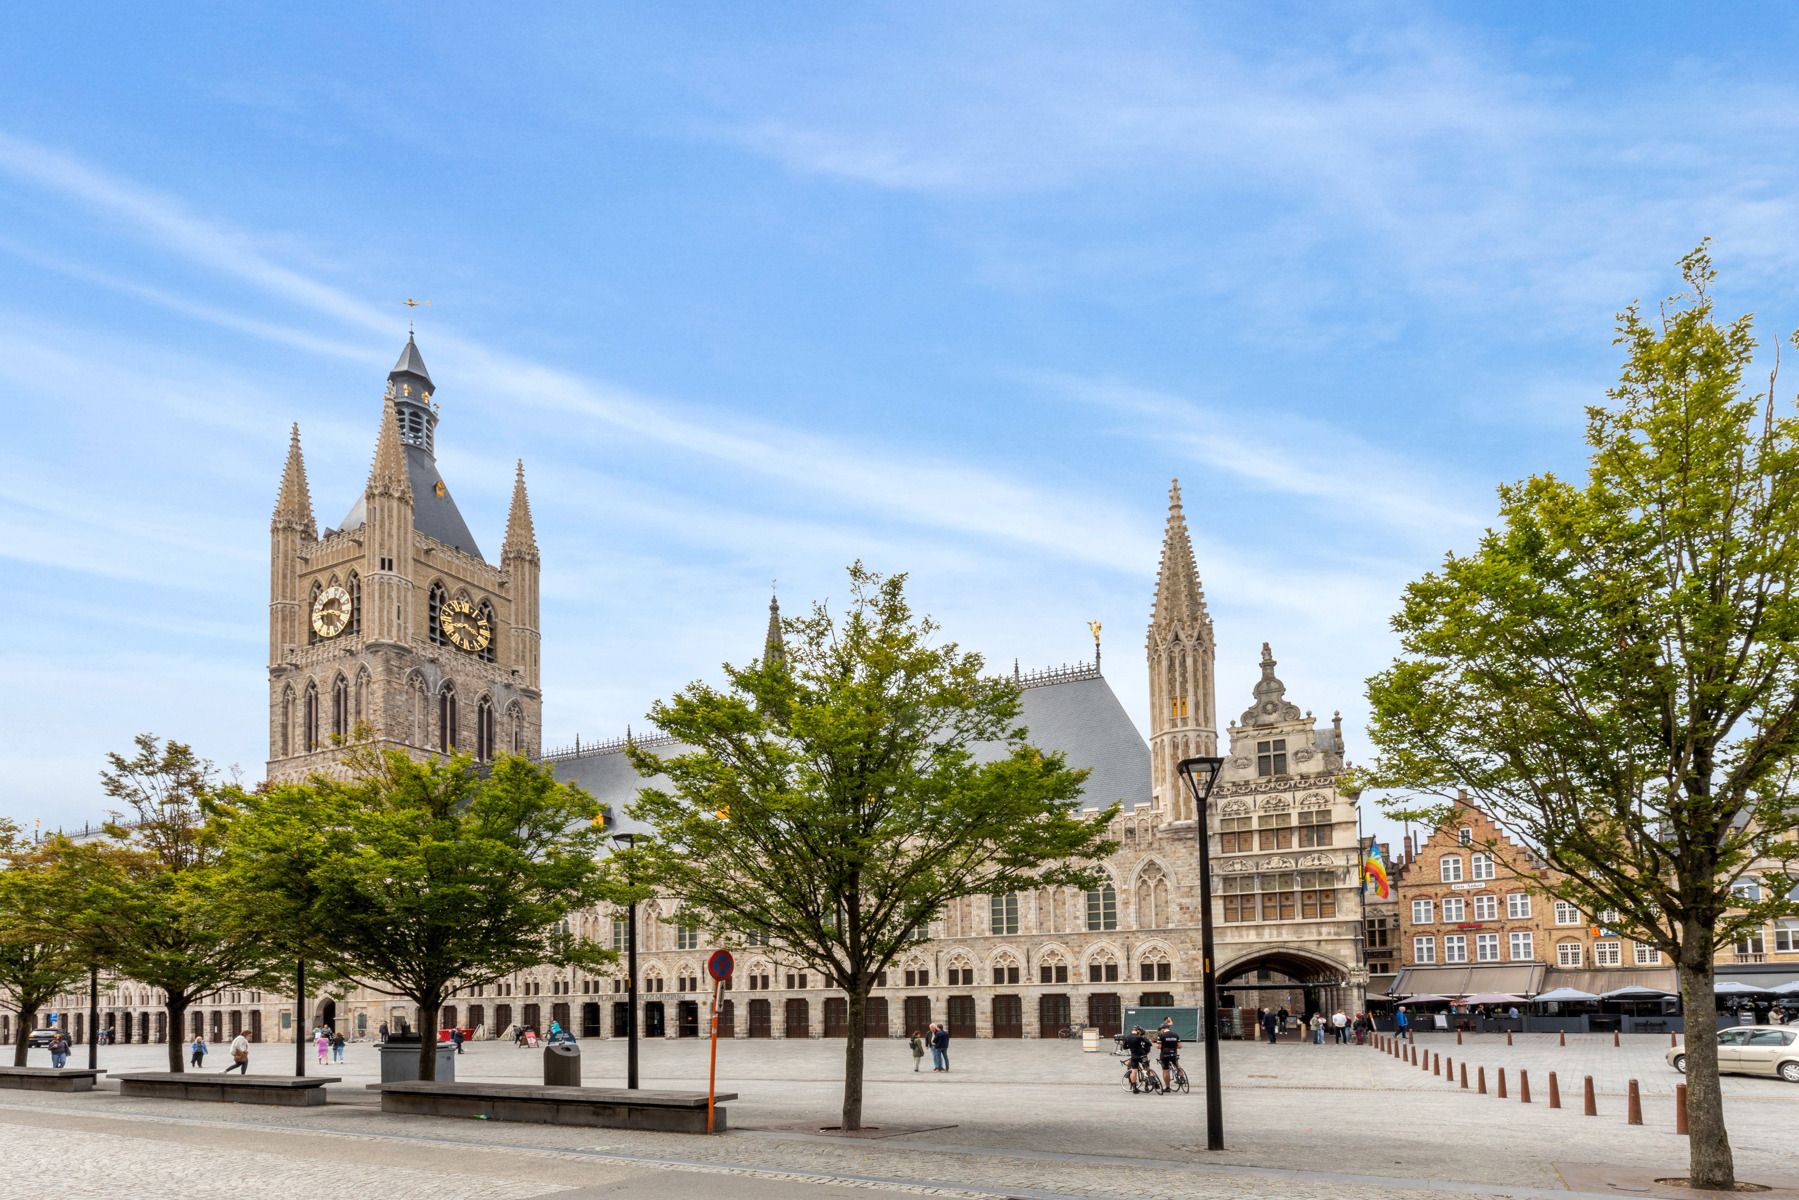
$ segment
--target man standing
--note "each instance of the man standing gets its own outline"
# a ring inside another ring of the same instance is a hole
[[[1156,1041],[1159,1051],[1159,1062],[1166,1093],[1173,1095],[1172,1068],[1178,1064],[1180,1039],[1173,1026],[1173,1018],[1165,1018],[1157,1034]]]
[[[1281,1024],[1281,1017],[1275,1012],[1263,1007],[1261,1018],[1262,1025],[1270,1045],[1278,1044],[1278,1035]]]
[[[239,1070],[241,1075],[247,1075],[250,1045],[244,1033],[240,1031],[230,1044],[230,1049],[232,1064],[226,1067],[223,1073],[228,1073],[234,1069]]]
[[[1339,1008],[1330,1018],[1330,1023],[1334,1033],[1335,1039],[1338,1044],[1347,1044],[1349,1023],[1348,1016]]]
[[[948,1047],[950,1040],[950,1033],[946,1025],[940,1025],[935,1036],[934,1045],[941,1065],[939,1069],[947,1073],[949,1069],[948,1064]]]
[[[463,1054],[464,1035],[459,1027],[452,1027],[450,1034],[450,1040],[456,1054]]]

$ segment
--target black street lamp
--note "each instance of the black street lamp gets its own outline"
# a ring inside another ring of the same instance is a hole
[[[637,989],[638,976],[636,915],[637,906],[634,892],[627,908],[627,1000],[627,1088],[634,1090],[639,1088]],[[635,833],[623,832],[612,836],[612,841],[628,850],[634,847],[639,835]]]
[[[1211,878],[1207,814],[1207,803],[1225,760],[1221,757],[1193,757],[1178,762],[1177,772],[1186,782],[1194,797],[1196,835],[1198,843],[1200,869],[1202,960],[1202,1015],[1205,1050],[1205,1081],[1207,1104],[1207,1150],[1224,1150],[1219,1058],[1218,1003],[1214,955]]]

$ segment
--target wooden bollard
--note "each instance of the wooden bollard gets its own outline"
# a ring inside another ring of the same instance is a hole
[[[1613,1040],[1614,1047],[1619,1047],[1621,1044],[1620,1035],[1619,1031],[1614,1030],[1614,1042]]]
[[[1469,1086],[1467,1071],[1465,1061],[1460,1068],[1460,1088],[1466,1090]]]
[[[1548,1104],[1551,1109],[1557,1109],[1561,1107],[1559,1088],[1556,1072],[1551,1071],[1548,1076],[1549,1099]]]
[[[1453,1058],[1449,1057],[1444,1060],[1444,1076],[1453,1086],[1455,1074]]]
[[[1559,1046],[1564,1047],[1566,1046],[1566,1038],[1565,1029],[1559,1033]]]
[[[1584,1115],[1591,1116],[1597,1116],[1596,1098],[1593,1077],[1587,1075],[1584,1079]]]
[[[1496,1096],[1500,1099],[1506,1099],[1508,1094],[1507,1091],[1505,1068],[1501,1067],[1497,1073],[1497,1081]]]
[[[1410,1060],[1413,1065],[1418,1064],[1418,1052],[1415,1042],[1410,1048]]]
[[[1629,1081],[1627,1103],[1627,1123],[1633,1125],[1643,1125],[1638,1081],[1634,1078]]]
[[[1676,1047],[1678,1044],[1677,1035],[1672,1031],[1669,1032],[1669,1044],[1671,1048]]]
[[[1477,1068],[1477,1093],[1483,1095],[1487,1093],[1485,1072],[1484,1065]]]
[[[1675,1085],[1676,1125],[1676,1133],[1680,1135],[1687,1135],[1689,1131],[1687,1096],[1687,1086],[1684,1082]]]
[[[1519,1098],[1521,1103],[1526,1104],[1532,1103],[1527,1069],[1520,1069],[1519,1076]]]
[[[1440,1075],[1442,1065],[1440,1055],[1432,1054],[1432,1069],[1433,1075]]]
[[[1506,1043],[1509,1047],[1513,1045],[1513,1033],[1508,1029],[1506,1036],[1507,1039]]]
[[[1463,1032],[1459,1027],[1457,1030],[1457,1035],[1456,1044],[1459,1046],[1463,1044]]]

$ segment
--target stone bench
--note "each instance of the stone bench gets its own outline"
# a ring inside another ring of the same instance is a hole
[[[379,1084],[382,1112],[669,1132],[706,1133],[706,1093],[466,1082],[411,1081]],[[724,1101],[737,1099],[737,1093],[716,1094],[714,1132],[722,1132],[728,1127]]]
[[[0,1067],[0,1088],[41,1091],[84,1092],[94,1090],[98,1075],[106,1073],[104,1071],[68,1068],[62,1069],[35,1067]]]
[[[115,1074],[122,1096],[292,1106],[318,1106],[326,1103],[325,1084],[340,1082],[340,1078],[315,1076],[301,1077],[212,1073],[144,1073]]]

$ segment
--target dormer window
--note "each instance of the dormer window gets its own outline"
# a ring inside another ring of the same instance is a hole
[[[1257,774],[1262,777],[1287,774],[1286,739],[1271,739],[1257,742]]]

